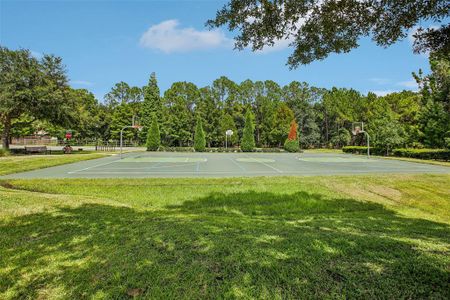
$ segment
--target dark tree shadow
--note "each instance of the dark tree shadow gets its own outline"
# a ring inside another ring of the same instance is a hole
[[[231,194],[213,193],[207,197],[159,210],[139,210],[127,207],[87,204],[76,207],[60,207],[55,211],[16,217],[0,223],[0,295],[11,298],[35,298],[60,293],[65,298],[124,298],[136,295],[145,298],[277,298],[449,298],[448,250],[450,229],[447,225],[423,220],[403,218],[377,204],[360,202],[350,199],[329,200],[317,194],[299,193],[284,195],[268,193],[246,192]]]

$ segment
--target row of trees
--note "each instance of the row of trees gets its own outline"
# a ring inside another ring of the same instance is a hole
[[[304,82],[294,81],[283,87],[271,80],[234,82],[226,77],[219,77],[209,86],[199,88],[192,82],[176,82],[161,95],[155,73],[151,74],[147,86],[135,87],[123,82],[116,83],[101,103],[86,89],[73,89],[69,86],[65,71],[60,58],[46,55],[39,61],[26,50],[13,51],[1,47],[0,98],[0,117],[3,147],[7,148],[10,137],[29,135],[41,130],[53,136],[62,136],[66,129],[72,129],[75,139],[117,140],[121,129],[134,121],[146,126],[141,132],[131,130],[125,131],[124,138],[142,144],[146,144],[148,128],[152,126],[152,115],[160,132],[161,144],[165,146],[193,146],[197,120],[201,120],[207,147],[224,147],[226,130],[231,129],[234,133],[230,138],[228,145],[246,147],[244,140],[247,113],[252,118],[254,142],[256,147],[282,147],[287,140],[291,122],[296,122],[301,147],[340,147],[350,144],[364,144],[364,136],[352,137],[350,131],[352,122],[363,121],[376,146],[390,148],[398,146],[443,148],[450,145],[450,107],[449,103],[450,75],[450,60],[446,56],[430,55],[431,74],[425,75],[421,72],[413,75],[420,86],[420,92],[405,91],[380,97],[372,93],[365,95],[353,89],[333,88],[329,90],[311,86]]]
[[[254,118],[249,108],[246,113],[242,139],[240,149],[245,152],[252,152],[255,148],[255,137],[254,132],[255,128],[254,123]],[[161,145],[161,136],[157,119],[156,114],[153,114],[151,124],[147,134],[147,139],[146,146],[148,151],[158,151]],[[290,126],[289,134],[284,144],[285,149],[290,152],[299,152],[299,145],[297,129],[298,126],[294,119],[292,120]],[[195,151],[202,152],[206,150],[206,138],[202,123],[202,117],[197,119],[194,137],[194,147]]]

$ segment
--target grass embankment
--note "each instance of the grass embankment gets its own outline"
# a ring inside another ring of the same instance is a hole
[[[418,163],[422,163],[436,165],[445,166],[450,167],[450,162],[448,161],[431,160],[421,159],[412,158],[400,157],[396,157],[378,156],[374,156],[374,157],[387,159],[400,160],[410,162]]]
[[[130,296],[149,298],[265,298],[269,299],[286,298],[302,299],[309,298],[449,298],[450,230],[450,175],[376,176],[310,177],[208,179],[18,180],[0,181],[0,272],[0,298],[122,298]]]
[[[27,171],[49,167],[71,163],[86,160],[94,159],[104,157],[110,154],[98,153],[88,153],[88,154],[48,155],[8,156],[4,157],[0,157],[0,176],[15,173]]]

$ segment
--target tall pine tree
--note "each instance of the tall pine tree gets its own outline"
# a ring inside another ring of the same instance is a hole
[[[205,151],[206,143],[205,135],[202,124],[201,118],[198,118],[197,121],[194,137],[194,147],[195,151],[200,152],[201,152]]]
[[[250,152],[254,150],[255,146],[254,129],[255,127],[253,121],[253,116],[249,108],[246,113],[245,126],[243,132],[243,136],[241,144],[241,150],[245,152]]]
[[[155,113],[153,113],[152,116],[151,126],[150,127],[147,134],[147,142],[146,140],[147,151],[157,151],[159,148],[161,141],[160,137],[160,133],[157,119]]]
[[[152,114],[155,114],[159,123],[161,123],[162,111],[162,101],[160,95],[160,91],[157,82],[156,76],[154,72],[151,75],[147,86],[144,87],[144,99],[142,107],[142,121],[144,126],[150,126],[152,121]]]

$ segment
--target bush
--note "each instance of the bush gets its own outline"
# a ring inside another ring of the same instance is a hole
[[[240,148],[232,147],[225,148],[223,147],[220,147],[216,148],[209,148],[205,151],[210,152],[215,152],[219,153],[223,152],[227,153],[238,152],[242,152]]]
[[[299,142],[297,132],[297,128],[298,126],[294,119],[291,123],[290,126],[290,128],[288,136],[284,144],[284,149],[289,152],[299,152],[300,147],[299,146]]]
[[[7,156],[11,155],[10,154],[10,152],[8,150],[4,149],[0,149],[0,157]]]
[[[202,125],[202,123],[200,117],[197,121],[196,130],[195,129],[194,140],[194,147],[195,151],[200,152],[206,151],[205,150],[206,144],[205,134]]]
[[[281,148],[258,148],[257,147],[256,152],[273,153],[280,153],[285,152],[285,150]]]
[[[155,114],[153,114],[152,117],[152,122],[147,134],[147,139],[146,143],[147,151],[157,151],[159,148],[161,142],[160,137],[160,133],[158,124],[157,119]]]
[[[367,147],[365,146],[346,146],[341,148],[344,153],[360,154],[364,154],[363,155],[367,154]],[[370,147],[370,154],[377,155],[385,155],[386,153],[385,149],[374,147]]]
[[[392,152],[394,156],[403,157],[416,158],[421,159],[425,159],[440,160],[449,161],[450,159],[450,150],[442,149],[394,149]]]
[[[241,146],[242,151],[245,152],[251,152],[254,150],[255,146],[254,131],[253,118],[250,110],[247,110],[246,116],[245,125],[243,132],[243,136]]]
[[[422,159],[440,160],[449,161],[450,159],[450,150],[442,149],[423,149],[402,148],[398,149],[392,149],[392,156],[413,158]],[[367,154],[367,147],[361,146],[348,146],[342,148],[344,153],[361,154]],[[380,148],[372,148],[371,146],[370,150],[371,154],[378,155],[384,155],[385,151]]]
[[[289,152],[299,152],[300,148],[299,145],[299,141],[297,140],[292,140],[286,139],[285,143],[284,144],[284,149]]]
[[[159,151],[174,152],[194,152],[194,148],[192,147],[176,147],[160,146],[159,149]]]
[[[335,147],[345,146],[349,144],[351,140],[351,136],[350,132],[346,129],[344,128],[340,128],[337,133],[337,134],[332,137],[330,141],[332,146]]]

